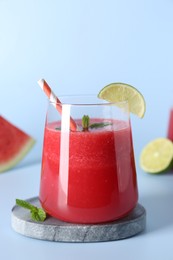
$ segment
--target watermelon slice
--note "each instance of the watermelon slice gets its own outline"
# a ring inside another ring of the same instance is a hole
[[[167,136],[173,143],[173,107],[170,111],[169,120],[168,127],[168,131]]]
[[[0,172],[3,172],[8,170],[15,166],[15,165],[21,161],[30,150],[36,141],[30,136],[17,127],[15,126],[0,115]]]

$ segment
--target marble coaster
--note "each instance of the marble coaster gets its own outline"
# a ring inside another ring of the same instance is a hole
[[[12,208],[11,221],[12,227],[16,232],[28,237],[44,240],[59,242],[94,242],[113,241],[127,238],[135,235],[141,232],[145,229],[146,223],[146,211],[142,205],[139,204],[125,217],[119,220],[107,223],[99,224],[77,224],[64,222],[59,220],[52,217],[48,217],[44,222],[35,222],[31,220],[29,211],[16,205]],[[33,198],[27,200],[27,201],[39,207],[41,207],[37,196]]]

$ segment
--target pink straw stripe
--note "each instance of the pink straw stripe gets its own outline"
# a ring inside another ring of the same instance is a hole
[[[54,93],[50,87],[44,79],[40,79],[38,82],[39,85],[44,92],[48,98],[56,108],[61,115],[62,113],[62,106],[60,105],[61,103],[60,101]],[[70,129],[74,131],[76,131],[77,130],[77,126],[74,120],[70,117]]]

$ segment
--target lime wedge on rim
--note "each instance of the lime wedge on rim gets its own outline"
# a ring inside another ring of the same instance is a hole
[[[103,88],[99,93],[98,96],[101,99],[103,99],[109,102],[117,102],[128,101],[129,105],[129,108],[130,112],[136,115],[141,118],[144,116],[146,110],[146,106],[145,101],[143,96],[137,89],[132,86],[128,84],[122,83],[111,83]]]
[[[159,173],[164,172],[169,169],[172,165],[173,159],[173,144],[169,139],[165,138],[158,138],[148,143],[143,149],[140,156],[140,165],[142,169],[146,172],[155,174]]]

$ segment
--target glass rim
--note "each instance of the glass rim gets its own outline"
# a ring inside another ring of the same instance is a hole
[[[86,94],[88,95],[82,94],[84,95],[61,95],[58,97],[59,99],[60,100],[64,98],[69,98],[73,99],[78,98],[88,98],[88,101],[89,101],[89,98],[95,98],[96,101],[95,102],[63,102],[57,102],[48,99],[48,103],[52,104],[53,105],[57,104],[58,105],[62,106],[66,105],[73,106],[103,106],[118,105],[118,103],[120,107],[124,107],[122,106],[128,104],[128,100],[126,100],[115,102],[111,102],[101,99],[98,98],[97,95],[91,94]]]

